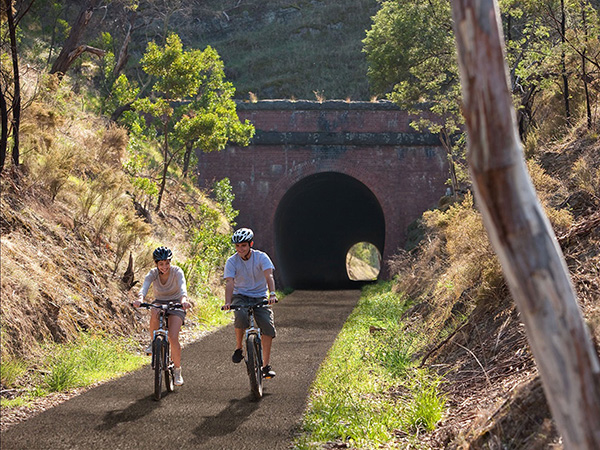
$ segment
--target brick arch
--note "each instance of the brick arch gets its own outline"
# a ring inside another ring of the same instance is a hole
[[[281,249],[276,247],[277,211],[286,194],[310,177],[329,173],[351,178],[371,192],[381,207],[385,231],[382,259],[387,260],[405,243],[407,226],[425,210],[435,205],[444,192],[448,173],[446,155],[436,136],[410,131],[410,116],[390,103],[350,102],[337,101],[320,103],[314,102],[267,101],[238,104],[238,115],[253,122],[257,131],[250,147],[229,146],[220,153],[198,153],[198,178],[201,186],[208,187],[215,180],[229,176],[236,198],[233,206],[240,211],[237,221],[239,225],[253,228],[256,236],[255,246],[269,253],[278,267],[282,261],[285,268],[286,255],[280,255]],[[276,270],[278,284],[285,284],[285,276]],[[382,268],[382,277],[388,276],[385,263]],[[356,186],[349,181],[347,186]]]

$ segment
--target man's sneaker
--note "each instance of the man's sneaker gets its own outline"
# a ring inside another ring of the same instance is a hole
[[[276,376],[276,374],[272,369],[270,365],[268,365],[262,368],[262,370],[263,378],[268,379],[272,378]]]
[[[144,352],[149,355],[152,354],[152,343],[151,343],[145,348]]]
[[[241,348],[238,349],[237,348],[232,356],[232,361],[235,363],[240,363],[243,359],[243,352]]]
[[[174,383],[176,386],[180,386],[184,384],[184,381],[181,374],[181,367],[174,369]]]

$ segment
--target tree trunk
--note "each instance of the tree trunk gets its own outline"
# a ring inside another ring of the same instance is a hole
[[[68,69],[74,60],[75,59],[69,56],[77,49],[79,41],[85,30],[93,14],[93,11],[98,1],[99,0],[87,0],[83,6],[75,22],[72,27],[68,37],[50,71],[51,74],[57,73],[63,75]]]
[[[19,137],[21,106],[20,79],[18,60],[16,33],[16,27],[13,14],[11,0],[4,0],[7,18],[9,32],[14,81],[12,105],[12,124],[13,144],[12,155],[13,165],[15,168],[19,166]]]
[[[114,112],[111,115],[110,120],[114,122],[118,122],[117,121],[121,116],[124,112],[132,110],[132,106],[133,102],[129,102],[129,103],[120,106],[116,108]]]
[[[131,39],[132,30],[132,26],[133,25],[129,24],[125,38],[120,50],[116,65],[113,71],[113,77],[116,79],[122,70],[126,63],[129,57],[128,51],[128,47],[130,43]]]
[[[565,105],[565,115],[567,120],[567,124],[569,124],[571,119],[569,96],[570,96],[569,89],[567,73],[566,64],[566,57],[564,49],[566,38],[565,34],[566,32],[566,16],[564,4],[564,0],[561,0],[561,40],[563,49],[561,55],[561,63],[563,86],[563,97]]]
[[[584,31],[584,41],[585,45],[581,53],[582,65],[582,77],[584,85],[584,92],[586,108],[587,127],[590,129],[592,128],[592,121],[591,104],[588,86],[588,81],[587,66],[586,64],[587,60],[586,56],[589,38],[586,13],[585,7],[585,3],[580,3],[582,10],[582,23]]]
[[[600,450],[600,362],[583,319],[564,259],[550,225],[538,200],[527,171],[516,127],[505,62],[499,10],[496,0],[453,0],[452,5],[463,97],[463,108],[468,134],[468,159],[476,197],[492,244],[499,257],[506,279],[521,315],[552,413],[564,441],[565,450]]]
[[[191,153],[193,149],[193,146],[191,142],[187,142],[186,144],[186,148],[184,156],[182,172],[182,176],[183,178],[187,178],[188,174],[190,161],[191,159]]]
[[[168,124],[166,121],[163,128],[164,137],[163,150],[163,171],[161,183],[158,196],[157,205],[155,209],[156,213],[160,211],[161,203],[163,195],[165,189],[169,163],[170,163],[169,155],[168,138]]]
[[[6,159],[8,139],[8,113],[6,100],[5,96],[4,91],[0,88],[0,151],[0,173],[2,173]]]

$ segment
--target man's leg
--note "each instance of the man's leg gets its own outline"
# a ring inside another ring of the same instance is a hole
[[[236,349],[242,349],[244,334],[245,336],[245,329],[241,328],[235,328],[236,345]]]
[[[242,341],[245,334],[245,328],[239,328],[235,327],[236,344],[236,348],[232,356],[232,361],[235,363],[240,363],[243,359]]]
[[[272,342],[273,338],[270,336],[263,335],[261,338],[262,342],[263,352],[263,367],[269,365],[270,361],[270,358]]]

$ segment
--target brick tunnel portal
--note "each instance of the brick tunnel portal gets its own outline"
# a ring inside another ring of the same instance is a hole
[[[296,289],[345,289],[358,287],[362,282],[350,280],[346,268],[346,256],[350,248],[356,243],[365,242],[371,243],[383,254],[385,239],[385,222],[382,207],[373,193],[361,182],[350,176],[335,172],[325,172],[311,175],[299,181],[288,190],[277,207],[275,219],[275,246],[279,259],[278,271],[284,285]]]

